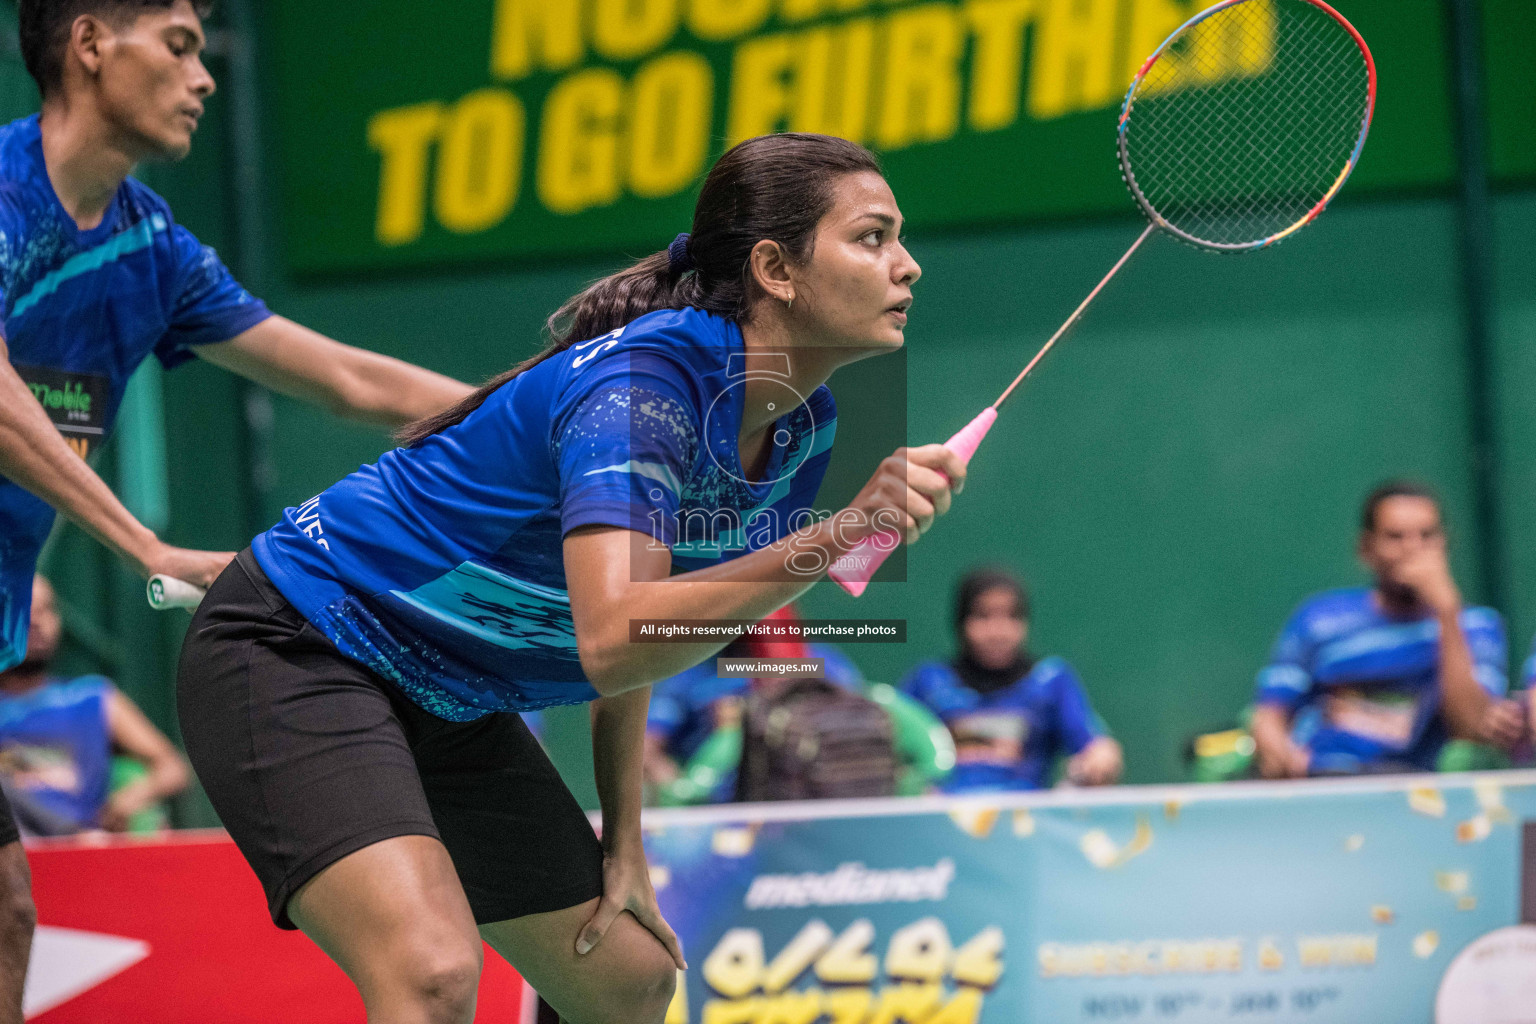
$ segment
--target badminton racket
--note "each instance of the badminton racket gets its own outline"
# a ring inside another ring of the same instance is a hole
[[[1139,67],[1122,104],[1118,128],[1118,151],[1124,182],[1150,223],[1115,265],[994,402],[944,444],[967,464],[1009,397],[1154,232],[1160,230],[1196,247],[1224,253],[1250,252],[1274,245],[1314,221],[1337,195],[1356,166],[1368,134],[1375,103],[1377,79],[1373,58],[1360,33],[1324,0],[1221,0],[1187,20]],[[902,537],[888,529],[866,539],[834,562],[828,575],[856,598]]]

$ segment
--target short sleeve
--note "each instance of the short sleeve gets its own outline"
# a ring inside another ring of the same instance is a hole
[[[918,667],[901,682],[900,689],[926,707],[945,723],[976,708],[979,700],[974,692],[962,685],[952,669],[942,663],[930,663]]]
[[[1052,659],[1050,685],[1052,700],[1052,718],[1056,733],[1067,752],[1074,755],[1080,752],[1092,741],[1105,733],[1102,723],[1093,709],[1080,680],[1070,665],[1058,659]]]
[[[1463,630],[1474,662],[1474,675],[1480,685],[1493,697],[1504,697],[1509,687],[1507,672],[1508,647],[1502,617],[1491,608],[1472,608],[1462,615]]]
[[[1283,629],[1272,650],[1269,663],[1258,672],[1255,699],[1261,705],[1279,706],[1289,711],[1294,711],[1306,703],[1313,693],[1314,681],[1309,670],[1313,645],[1308,627],[1308,617],[1304,606],[1294,613]]]
[[[166,368],[172,368],[192,358],[194,346],[228,341],[272,316],[264,303],[250,294],[237,282],[212,248],[202,244],[181,225],[172,225],[172,241],[177,267],[176,285],[166,333],[156,347],[155,354]]]
[[[565,403],[568,411],[557,413],[552,424],[553,448],[559,473],[562,534],[584,525],[607,525],[646,533],[669,547],[676,542],[678,513],[684,488],[692,473],[700,445],[702,413],[678,365],[654,353],[643,352],[634,354],[614,354],[590,369],[590,378],[577,377],[580,392]]]

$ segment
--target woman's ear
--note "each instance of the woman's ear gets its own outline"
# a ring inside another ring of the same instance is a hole
[[[765,239],[756,243],[749,256],[748,265],[752,281],[765,295],[780,302],[791,303],[795,296],[795,285],[792,265],[779,242]]]

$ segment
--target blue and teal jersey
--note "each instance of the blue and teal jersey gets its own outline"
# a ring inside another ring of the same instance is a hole
[[[1050,786],[1056,759],[1077,754],[1096,738],[1108,732],[1092,708],[1081,681],[1069,663],[1057,656],[1043,659],[1012,684],[985,694],[966,684],[951,663],[931,662],[917,666],[899,685],[902,690],[932,711],[950,730],[956,745],[957,765],[941,786],[947,792],[1042,789]]]
[[[102,676],[86,676],[71,680],[55,680],[23,694],[0,693],[0,767],[13,787],[26,794],[40,806],[85,828],[94,827],[109,794],[112,743],[108,715],[108,701],[114,687]]]
[[[647,732],[662,738],[668,755],[679,764],[687,762],[716,728],[722,701],[745,700],[751,687],[752,679],[740,677],[718,678],[715,659],[711,658],[688,670],[653,684],[647,719]],[[805,657],[823,659],[825,679],[839,686],[857,692],[863,689],[864,679],[856,664],[837,648],[829,645],[808,644]],[[748,656],[734,654],[728,649],[721,656]]]
[[[577,527],[598,525],[638,531],[671,550],[674,572],[702,568],[765,546],[816,518],[812,505],[831,453],[836,408],[826,387],[786,404],[771,432],[771,457],[755,481],[740,464],[739,441],[747,380],[769,371],[748,368],[739,329],[731,322],[694,309],[659,311],[544,360],[503,385],[463,421],[411,447],[393,450],[296,508],[252,544],[261,567],[294,606],[343,653],[396,683],[416,704],[441,717],[462,722],[493,712],[584,702],[597,696],[580,666],[563,562],[562,538]]]
[[[269,317],[268,309],[236,283],[214,252],[175,222],[165,201],[133,178],[123,182],[98,227],[82,231],[65,211],[51,185],[44,162],[37,116],[0,127],[0,320],[10,363],[78,454],[89,457],[111,430],[131,374],[152,353],[168,368],[188,359],[197,345],[227,341]],[[24,656],[35,562],[54,520],[54,509],[16,484],[0,476],[0,671],[19,662]]]
[[[1294,716],[1296,741],[1311,750],[1311,771],[1316,774],[1355,773],[1396,767],[1432,771],[1448,735],[1442,716],[1439,672],[1440,626],[1432,614],[1404,617],[1384,614],[1370,588],[1348,588],[1323,593],[1307,599],[1292,615],[1277,640],[1269,662],[1257,675],[1257,703],[1282,708]],[[1501,696],[1507,691],[1507,644],[1501,615],[1489,607],[1465,608],[1460,621],[1472,654],[1476,679],[1491,695]]]

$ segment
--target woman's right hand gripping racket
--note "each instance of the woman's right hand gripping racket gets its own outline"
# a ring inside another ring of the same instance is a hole
[[[1338,193],[1358,162],[1370,127],[1376,95],[1376,71],[1370,51],[1356,29],[1324,0],[1221,0],[1182,24],[1140,67],[1123,103],[1118,126],[1119,157],[1125,182],[1150,223],[1110,271],[993,404],[945,445],[967,461],[996,417],[999,408],[1153,232],[1159,229],[1199,248],[1226,253],[1252,252],[1279,242],[1316,219]],[[862,594],[873,574],[901,539],[892,531],[869,539],[833,563],[828,574],[854,597]]]

